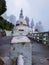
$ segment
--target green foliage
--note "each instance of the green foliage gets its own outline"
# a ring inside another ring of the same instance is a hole
[[[8,30],[12,30],[14,26],[14,25],[1,17],[0,18],[0,28],[3,29]]]
[[[0,0],[0,15],[2,15],[6,10],[6,1],[4,0]]]
[[[6,10],[6,1],[4,0],[0,0],[0,27],[1,29],[12,30],[12,29],[14,25],[1,17],[1,16]]]

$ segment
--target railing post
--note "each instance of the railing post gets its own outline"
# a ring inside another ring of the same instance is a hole
[[[42,33],[39,33],[39,42],[41,42],[42,44],[43,37]]]
[[[46,40],[45,42],[46,38],[46,33],[43,33],[43,44],[46,44]]]
[[[48,33],[48,47],[49,45],[49,31]]]

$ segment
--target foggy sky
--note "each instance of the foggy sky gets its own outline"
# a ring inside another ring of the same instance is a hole
[[[30,21],[33,17],[34,23],[35,23],[39,21],[41,21],[42,22],[45,29],[45,30],[49,30],[48,26],[49,28],[49,0],[6,0],[7,4],[7,12],[6,10],[7,15],[15,15],[17,19],[18,19],[21,8],[23,8],[24,14],[24,16],[28,16],[30,19]]]

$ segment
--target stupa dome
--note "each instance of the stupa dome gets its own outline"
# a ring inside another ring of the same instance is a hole
[[[27,25],[27,24],[24,18],[23,14],[23,10],[21,9],[20,13],[19,20],[17,20],[16,25],[23,24],[23,25]]]

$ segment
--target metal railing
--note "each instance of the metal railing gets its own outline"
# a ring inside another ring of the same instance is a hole
[[[28,35],[28,37],[33,39],[44,44],[49,46],[49,32],[42,32],[38,33],[33,33]]]

